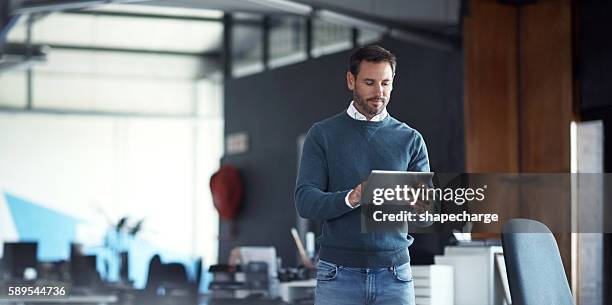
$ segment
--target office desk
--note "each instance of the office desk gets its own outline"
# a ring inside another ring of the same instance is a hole
[[[503,304],[503,291],[499,282],[500,275],[497,270],[495,258],[497,254],[503,254],[503,249],[499,246],[446,246],[444,252],[444,256],[436,255],[434,258],[436,265],[446,265],[453,266],[454,272],[454,305],[499,305]]]
[[[61,298],[30,298],[8,299],[0,299],[0,305],[14,305],[37,304],[47,304],[51,303],[56,304],[89,304],[106,305],[115,303],[118,301],[118,297],[115,295],[91,295],[87,296],[70,296],[67,298],[59,299]]]
[[[134,299],[126,300],[121,301],[117,295],[90,295],[86,296],[72,296],[62,299],[25,298],[17,299],[0,299],[0,305],[17,305],[40,304],[69,304],[104,305],[118,304],[143,305],[187,305],[191,304],[196,305],[298,305],[298,304],[287,303],[280,300],[272,300],[253,298],[235,299],[237,298],[210,298],[209,296],[203,295],[197,299],[185,300],[181,298],[169,296],[152,296],[146,297],[140,296]],[[300,303],[299,305],[305,305],[304,303]]]
[[[250,298],[237,299],[233,298],[216,298],[214,299],[200,300],[199,305],[294,305],[296,304],[287,303],[281,300],[270,300]]]

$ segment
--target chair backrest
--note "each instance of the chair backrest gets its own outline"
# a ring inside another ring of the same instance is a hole
[[[159,254],[152,257],[149,266],[149,272],[145,290],[153,294],[157,293],[157,288],[172,289],[179,288],[190,289],[189,285],[188,278],[185,266],[180,263],[170,263],[166,264],[162,263]]]
[[[507,273],[513,305],[538,305],[543,304],[574,305],[573,299],[563,266],[557,244],[551,231],[542,223],[527,219],[512,219],[502,227],[502,242]]]
[[[201,257],[195,260],[195,277],[196,275],[194,286],[196,292],[199,292],[200,284],[201,286],[202,276],[202,266],[203,262]]]
[[[181,286],[186,286],[189,284],[187,272],[185,266],[181,263],[170,263],[164,264],[163,275],[163,281],[170,284]]]

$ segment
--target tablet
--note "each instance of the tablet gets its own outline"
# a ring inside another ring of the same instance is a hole
[[[411,188],[418,188],[422,186],[433,186],[432,179],[435,173],[431,172],[419,172],[397,171],[376,170],[372,170],[365,184],[362,192],[361,203],[364,204],[373,204],[375,197],[380,198],[380,190],[393,190],[394,194],[398,187],[402,189],[406,187]],[[390,203],[401,203],[397,200],[385,200]],[[385,198],[390,198],[395,196],[388,196]]]

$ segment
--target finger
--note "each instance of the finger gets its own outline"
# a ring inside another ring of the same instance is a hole
[[[423,203],[416,205],[420,208],[427,209],[431,206],[430,205],[426,204],[421,204]]]

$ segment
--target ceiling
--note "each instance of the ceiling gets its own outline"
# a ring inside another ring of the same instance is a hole
[[[324,9],[342,13],[349,16],[359,17],[383,24],[392,24],[396,26],[415,27],[437,31],[452,32],[458,27],[460,18],[461,0],[339,0],[216,0],[156,0],[143,2],[142,4],[150,5],[218,10],[228,12],[253,12],[273,14],[289,13],[293,10],[291,3],[316,9]]]
[[[389,32],[391,36],[424,45],[435,47],[452,48],[459,33],[461,0],[243,0],[46,0],[0,0],[0,14],[5,22],[7,10],[17,12],[61,12],[47,15],[34,23],[32,30],[33,43],[62,49],[97,49],[101,51],[152,52],[174,55],[190,55],[219,57],[223,32],[221,20],[224,12],[234,13],[236,17],[251,13],[263,15],[299,15],[312,17],[356,28],[378,28],[377,32]],[[18,45],[26,42],[26,18],[21,18],[12,26],[4,27],[0,41]],[[253,47],[252,39],[259,39],[257,34],[244,32],[239,45],[234,45],[234,51]]]

